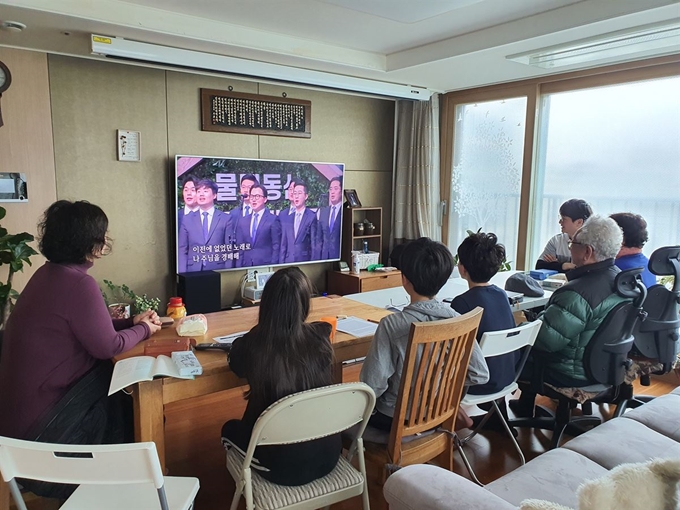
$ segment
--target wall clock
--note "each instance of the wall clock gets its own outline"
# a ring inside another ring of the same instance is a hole
[[[3,92],[5,92],[9,87],[11,83],[11,74],[8,67],[0,60],[0,99]],[[0,108],[0,127],[4,126],[2,118],[1,107]]]

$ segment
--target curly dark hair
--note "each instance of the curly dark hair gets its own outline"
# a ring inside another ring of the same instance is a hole
[[[461,243],[457,250],[459,261],[464,267],[471,279],[475,283],[487,283],[499,270],[506,257],[505,249],[503,245],[498,243],[497,236],[492,233],[487,233],[479,232],[470,235]]]
[[[640,215],[632,213],[616,213],[609,216],[619,225],[623,233],[623,246],[630,248],[642,248],[648,240],[647,222]]]
[[[453,270],[453,257],[446,246],[427,237],[423,237],[407,243],[399,257],[400,268],[404,277],[413,285],[413,289],[418,295],[433,298],[447,282]]]
[[[101,208],[86,201],[75,201],[61,200],[52,204],[45,212],[38,226],[40,251],[50,262],[66,264],[82,264],[88,261],[88,257],[98,257],[105,247],[111,248],[106,235],[108,228],[108,218]]]

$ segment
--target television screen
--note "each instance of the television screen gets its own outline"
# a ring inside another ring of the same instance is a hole
[[[175,158],[177,218],[177,273],[230,270],[260,266],[295,265],[313,262],[340,260],[344,164],[187,156],[182,155]]]

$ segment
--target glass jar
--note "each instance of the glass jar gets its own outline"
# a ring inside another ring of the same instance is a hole
[[[354,236],[363,236],[364,234],[364,223],[362,222],[357,222],[359,223],[354,223]]]
[[[166,315],[174,319],[179,319],[186,316],[187,313],[181,297],[171,297],[169,302],[167,306]]]

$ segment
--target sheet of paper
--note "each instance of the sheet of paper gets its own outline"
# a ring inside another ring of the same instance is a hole
[[[339,319],[337,322],[337,330],[358,337],[365,337],[374,335],[378,325],[375,323],[355,317],[349,317],[345,319]]]
[[[241,331],[243,332],[239,332],[228,335],[216,337],[212,338],[214,342],[222,344],[228,344],[230,345],[235,339],[245,335],[249,331]]]

